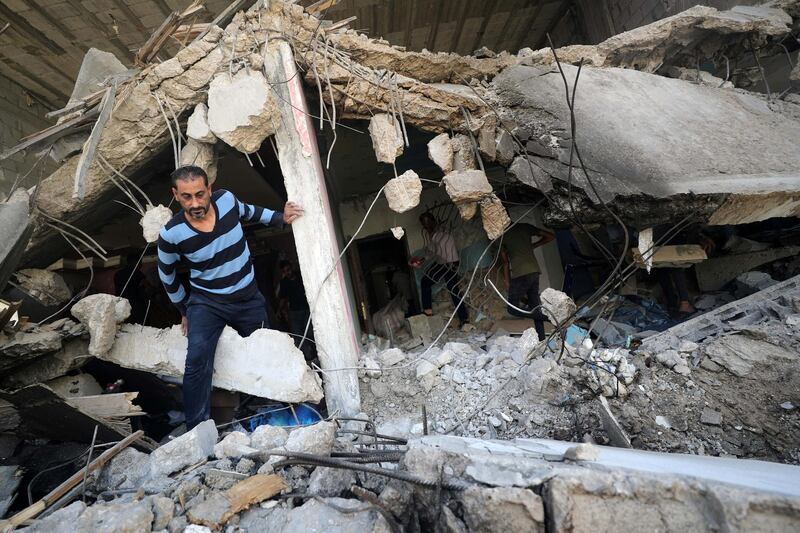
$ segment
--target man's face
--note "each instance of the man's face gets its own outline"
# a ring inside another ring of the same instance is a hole
[[[429,232],[433,232],[436,228],[436,224],[434,219],[430,217],[424,217],[421,219],[421,223],[423,227],[423,228]]]
[[[210,206],[211,196],[211,186],[206,186],[203,177],[198,177],[187,180],[177,180],[176,187],[171,188],[175,197],[180,204],[186,214],[196,220],[202,220],[208,212]]]
[[[283,267],[281,271],[283,279],[284,278],[288,278],[292,276],[292,272],[293,272],[291,265],[287,265]]]

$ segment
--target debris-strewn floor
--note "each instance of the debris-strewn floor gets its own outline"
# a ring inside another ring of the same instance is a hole
[[[615,350],[636,369],[634,381],[616,394],[605,391],[612,409],[635,448],[706,455],[725,455],[800,464],[800,418],[798,414],[800,380],[797,371],[800,335],[792,309],[788,314],[749,319],[747,325],[725,324],[718,336],[708,337],[699,344],[667,337],[658,349],[648,346],[646,351]],[[595,379],[607,376],[593,364],[585,364],[577,350],[567,346],[559,364],[560,347],[551,340],[552,349],[534,352],[534,357],[523,364],[533,330],[516,339],[501,332],[493,335],[451,329],[443,347],[419,348],[407,353],[397,348],[379,349],[379,340],[365,346],[365,365],[375,369],[361,375],[362,410],[376,421],[380,432],[421,435],[424,431],[423,405],[429,433],[444,433],[484,438],[539,437],[573,441],[609,442],[596,393],[602,391]]]

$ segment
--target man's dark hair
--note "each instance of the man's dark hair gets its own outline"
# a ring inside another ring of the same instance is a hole
[[[290,268],[292,265],[292,263],[290,261],[286,260],[281,260],[279,263],[279,267],[282,271],[285,267],[289,266]]]
[[[187,181],[200,178],[204,179],[205,186],[208,187],[208,177],[205,171],[200,167],[190,165],[186,165],[178,168],[171,173],[171,181],[173,189],[177,187],[177,181],[180,180]]]

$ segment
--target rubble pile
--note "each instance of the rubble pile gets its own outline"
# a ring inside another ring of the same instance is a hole
[[[790,471],[753,463],[749,468],[761,468],[764,479],[751,480],[725,459],[702,458],[696,463],[666,455],[641,456],[641,452],[545,440],[499,441],[440,436],[408,440],[378,433],[367,418],[290,428],[259,426],[251,433],[239,430],[220,435],[212,420],[205,422],[148,454],[126,447],[100,470],[88,476],[84,489],[85,501],[77,500],[19,530],[26,533],[116,531],[149,532],[189,532],[370,531],[561,531],[569,525],[585,530],[599,521],[618,528],[663,527],[670,531],[702,529],[711,522],[718,528],[758,530],[776,523],[787,530],[797,526],[800,497]],[[608,466],[621,459],[626,467],[609,470]],[[695,502],[684,512],[687,496]]]

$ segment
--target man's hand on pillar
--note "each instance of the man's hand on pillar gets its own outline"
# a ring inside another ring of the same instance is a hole
[[[188,335],[188,320],[186,316],[182,316],[181,323],[181,327],[183,335],[186,336]]]
[[[291,224],[305,212],[300,205],[290,201],[285,204],[283,216],[284,223]]]

